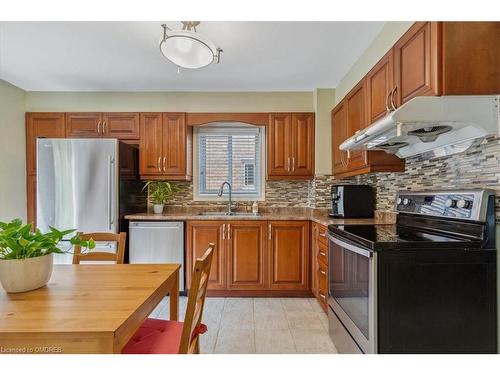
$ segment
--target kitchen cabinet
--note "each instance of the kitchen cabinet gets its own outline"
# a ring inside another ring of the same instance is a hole
[[[186,239],[186,265],[187,287],[188,289],[191,281],[191,274],[195,259],[200,257],[204,254],[208,247],[209,243],[215,244],[212,260],[211,270],[208,283],[208,289],[213,290],[222,289],[226,289],[226,252],[225,229],[225,222],[219,221],[193,221],[187,222]]]
[[[227,223],[227,241],[228,289],[232,290],[237,289],[247,289],[254,290],[265,289],[267,285],[267,263],[266,258],[267,254],[266,221],[249,221],[235,222],[232,221]]]
[[[327,311],[328,280],[328,251],[327,230],[326,226],[313,222],[312,225],[312,272],[311,270],[312,289],[313,293],[324,310]]]
[[[359,131],[365,128],[367,124],[366,117],[366,102],[365,79],[355,86],[347,96],[345,100],[346,112],[346,120],[347,132],[349,136],[356,134]],[[347,162],[349,170],[355,170],[367,165],[367,151],[354,150],[347,153]]]
[[[267,173],[268,179],[311,179],[314,174],[314,113],[274,113],[269,115],[269,123],[267,133]]]
[[[157,179],[190,180],[192,176],[191,152],[192,138],[192,129],[187,127],[185,119],[185,113],[141,113],[140,120],[141,137],[139,146],[140,172],[141,177],[145,179]]]
[[[307,290],[309,287],[309,221],[271,221],[268,224],[270,246],[269,244],[270,254],[270,290]]]
[[[367,117],[368,125],[384,117],[390,109],[389,96],[393,88],[393,60],[394,58],[392,48],[370,71],[366,76],[367,106]]]
[[[435,95],[439,95],[440,91],[439,72],[438,74],[440,53],[439,47],[440,37],[440,24],[436,22],[416,22],[396,43],[393,48],[394,58],[394,68],[395,84],[391,97],[396,107],[405,103],[416,96]]]
[[[36,148],[37,138],[65,138],[65,118],[64,113],[26,113],[25,122],[26,120],[26,177],[27,183],[26,187],[27,201],[27,218],[30,223],[36,224]]]
[[[114,138],[126,140],[139,140],[139,113],[127,112],[111,112],[107,113],[91,112],[80,112],[78,113],[66,113],[66,135],[70,138],[97,138],[101,137],[110,138]]]
[[[338,175],[346,171],[347,165],[346,159],[347,153],[344,151],[340,150],[339,146],[347,139],[347,121],[345,100],[343,100],[331,111],[331,124],[332,128],[331,132],[332,136],[332,174]]]

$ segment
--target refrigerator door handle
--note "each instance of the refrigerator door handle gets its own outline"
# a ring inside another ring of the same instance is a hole
[[[113,175],[113,170],[114,160],[112,156],[108,156],[108,168],[109,166],[108,175],[108,228],[111,232],[114,221],[112,206],[112,197],[113,189],[112,185]]]

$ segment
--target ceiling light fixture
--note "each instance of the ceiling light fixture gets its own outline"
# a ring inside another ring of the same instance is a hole
[[[172,30],[164,24],[161,25],[163,29],[163,38],[160,42],[160,50],[163,55],[173,63],[179,67],[190,69],[196,69],[204,67],[214,62],[220,63],[220,55],[223,50],[217,47],[212,41],[201,34],[197,33],[196,28],[200,23],[200,21],[180,21],[183,25],[182,30]]]

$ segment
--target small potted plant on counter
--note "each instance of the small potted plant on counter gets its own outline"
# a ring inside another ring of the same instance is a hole
[[[31,230],[31,224],[23,224],[21,219],[15,219],[8,223],[4,222],[0,222],[0,281],[4,289],[9,293],[14,293],[23,292],[39,288],[47,284],[52,274],[53,256],[54,253],[65,253],[58,246],[59,242],[66,236],[76,231],[74,229],[61,231],[51,227],[49,233],[42,233],[37,228],[33,233]],[[79,245],[85,248],[92,249],[96,246],[93,240],[85,241],[81,240],[80,236],[77,234],[70,239],[71,244],[75,245]]]
[[[147,190],[148,194],[149,201],[153,204],[153,210],[155,214],[160,214],[163,212],[164,206],[168,201],[179,189],[175,184],[167,181],[158,181],[155,180],[151,181],[146,181],[144,185],[143,190]]]

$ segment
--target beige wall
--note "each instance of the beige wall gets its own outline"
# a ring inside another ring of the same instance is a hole
[[[26,220],[26,189],[25,166],[25,138],[24,115],[25,92],[17,87],[13,86],[0,79],[0,220],[4,221],[19,218]]]
[[[193,112],[247,112],[314,111],[313,100],[313,92],[26,92],[26,111],[170,111]]]
[[[331,174],[332,169],[331,162],[331,110],[334,106],[335,100],[335,89],[315,89],[314,94],[315,120],[315,174],[322,174],[320,175]]]
[[[386,22],[381,31],[357,61],[339,83],[336,88],[336,103],[340,102],[344,96],[348,93],[379,60],[408,29],[413,23],[413,21],[408,22]]]

